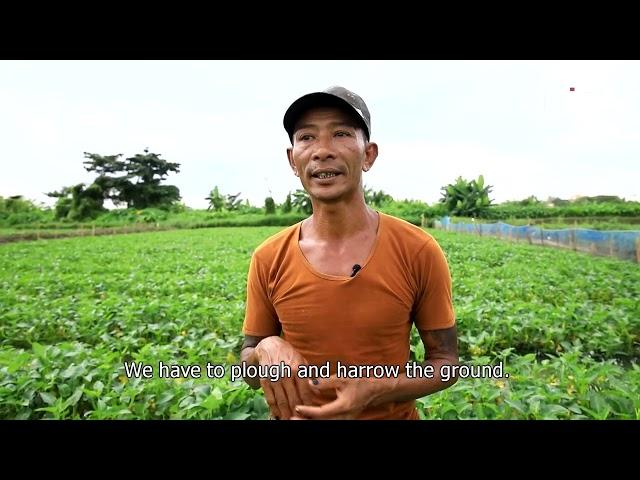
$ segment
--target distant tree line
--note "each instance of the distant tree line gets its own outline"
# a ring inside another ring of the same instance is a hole
[[[105,201],[110,200],[116,206],[124,206],[139,213],[146,209],[161,209],[167,211],[183,211],[186,207],[180,203],[180,191],[176,186],[162,184],[170,173],[179,173],[180,164],[161,159],[161,155],[145,149],[143,153],[124,158],[124,154],[106,155],[84,152],[84,167],[86,171],[96,173],[96,178],[88,185],[82,183],[63,187],[46,195],[57,199],[53,212],[56,219],[79,221],[95,218],[106,212]],[[440,200],[432,205],[416,200],[398,200],[381,190],[375,190],[364,185],[363,192],[365,203],[385,212],[419,224],[426,218],[434,218],[447,215],[494,219],[521,218],[539,218],[569,216],[640,216],[640,202],[628,202],[619,196],[605,195],[574,198],[570,200],[553,197],[543,201],[534,196],[495,205],[490,197],[493,186],[485,184],[485,178],[481,175],[476,179],[469,180],[459,177],[453,182],[442,187]],[[303,189],[288,192],[283,202],[279,205],[270,193],[262,207],[251,206],[248,199],[242,200],[241,192],[224,195],[217,184],[206,198],[209,211],[216,213],[225,212],[235,214],[260,213],[271,215],[295,213],[309,215],[313,210],[309,194]],[[0,197],[0,223],[9,225],[50,221],[51,210],[43,206],[38,206],[18,195],[7,198]],[[159,218],[157,213],[150,214],[150,219]]]
[[[55,205],[55,218],[65,218],[73,220],[80,220],[93,217],[106,210],[104,206],[105,200],[110,200],[117,206],[126,205],[127,208],[143,209],[152,207],[165,209],[181,199],[179,189],[173,185],[162,185],[161,183],[170,172],[179,172],[180,164],[166,161],[160,158],[160,154],[151,153],[146,148],[143,154],[139,154],[123,159],[123,154],[110,155],[106,156],[85,152],[84,156],[87,160],[83,162],[88,172],[94,172],[98,175],[88,187],[83,183],[65,187],[57,191],[47,193],[48,196],[58,199]]]

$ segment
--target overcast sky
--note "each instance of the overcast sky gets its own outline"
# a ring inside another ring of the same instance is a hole
[[[83,152],[132,156],[146,148],[181,166],[180,174],[171,174],[166,183],[178,185],[185,204],[195,208],[205,207],[207,193],[217,184],[224,193],[240,193],[253,204],[262,205],[270,190],[278,203],[301,184],[288,167],[285,151],[289,141],[281,122],[288,105],[301,95],[339,84],[361,95],[371,111],[373,141],[378,142],[380,154],[374,168],[364,175],[366,185],[390,193],[393,197],[418,199],[431,203],[440,199],[440,187],[461,176],[469,178],[484,174],[486,182],[494,186],[492,197],[498,202],[535,195],[542,199],[552,196],[615,195],[640,201],[640,61],[0,61],[0,196],[21,195],[50,205],[54,201],[43,193],[95,178],[83,170]]]

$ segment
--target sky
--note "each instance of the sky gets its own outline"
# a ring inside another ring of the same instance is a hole
[[[281,122],[285,111],[297,97],[338,84],[360,94],[371,112],[372,139],[379,145],[379,156],[373,168],[363,176],[366,186],[387,192],[397,199],[416,199],[431,203],[438,201],[441,187],[461,176],[470,180],[483,173],[495,202],[522,199],[534,194],[537,198],[614,195],[640,201],[640,61],[212,61],[4,61],[0,59],[0,196],[19,195],[50,206],[55,200],[44,194],[80,182],[90,183],[96,176],[83,170],[84,152],[130,157],[147,149],[181,165],[179,174],[171,174],[164,183],[178,186],[184,203],[193,208],[206,208],[206,197],[216,184],[224,194],[241,193],[241,197],[260,207],[269,194],[280,204],[288,192],[302,187],[291,171],[285,154],[290,142]]]

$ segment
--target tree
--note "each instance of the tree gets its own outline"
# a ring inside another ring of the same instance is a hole
[[[540,205],[541,203],[539,199],[536,196],[532,195],[520,201],[517,203],[521,206],[527,206]]]
[[[500,204],[502,206],[540,206],[544,204],[536,196],[532,195],[528,197],[521,200],[513,200],[505,201]]]
[[[287,213],[291,212],[292,208],[291,194],[289,192],[286,197],[285,201],[282,205],[282,211],[283,213]]]
[[[562,199],[558,197],[550,197],[552,196],[548,197],[545,203],[549,206],[556,207],[561,206],[565,206],[570,204],[570,200]]]
[[[365,184],[363,188],[364,194],[364,199],[366,204],[371,204],[373,200],[373,196],[374,192],[372,188],[368,188]]]
[[[81,183],[70,187],[63,187],[60,191],[56,191],[46,194],[51,197],[58,198],[55,207],[55,216],[60,219],[65,218],[71,220],[83,220],[89,218],[93,218],[106,210],[103,205],[104,199],[104,192],[98,184],[94,183],[85,188],[85,184]]]
[[[481,174],[477,180],[468,181],[459,176],[456,180],[456,183],[447,185],[441,188],[442,194],[440,201],[446,205],[448,213],[452,215],[463,216],[481,217],[487,210],[491,204],[489,196],[492,186],[484,186],[484,178]]]
[[[144,209],[150,207],[156,207],[165,208],[180,200],[179,188],[172,185],[161,185],[161,183],[170,172],[179,172],[180,164],[166,161],[160,158],[160,154],[151,153],[146,148],[143,153],[121,160],[122,154],[103,156],[96,154],[84,152],[84,156],[89,160],[84,161],[85,169],[89,172],[95,172],[99,175],[93,182],[103,190],[105,197],[111,199],[115,205],[126,203],[128,208]]]
[[[596,196],[589,196],[576,198],[572,203],[580,204],[589,203],[625,203],[625,199],[618,196],[606,195],[600,195]]]
[[[305,190],[297,189],[293,194],[292,205],[298,212],[302,212],[306,214],[312,214],[313,209],[311,201],[309,194]]]
[[[242,205],[242,199],[239,198],[241,193],[234,195],[222,195],[218,187],[216,185],[209,195],[209,196],[205,198],[209,203],[208,210],[221,211],[225,210],[230,211],[236,211],[241,209]],[[245,208],[251,208],[247,200]]]
[[[276,206],[273,198],[271,197],[266,197],[265,202],[265,213],[268,215],[275,214],[276,212]]]
[[[381,190],[375,191],[371,188],[367,188],[365,185],[364,189],[364,193],[365,203],[379,207],[386,203],[389,203],[393,201],[393,197],[385,193]]]
[[[213,190],[210,192],[209,196],[205,198],[209,203],[207,210],[221,211],[224,207],[225,200],[223,196],[221,195],[217,186],[215,186]]]
[[[234,195],[226,195],[226,199],[225,202],[224,207],[226,210],[233,211],[238,210],[242,202],[243,201],[239,198],[241,193],[240,191],[238,194]]]

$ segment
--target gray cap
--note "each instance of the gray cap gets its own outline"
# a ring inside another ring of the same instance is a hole
[[[302,96],[292,103],[285,113],[283,121],[284,127],[292,141],[295,125],[299,118],[308,110],[315,107],[332,106],[341,108],[353,113],[360,122],[365,132],[368,140],[370,138],[371,128],[370,115],[369,111],[363,99],[358,95],[343,87],[337,86],[332,86],[322,92],[315,92]]]

